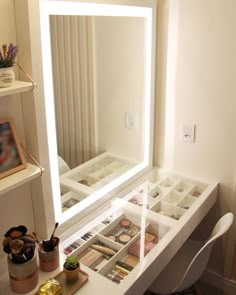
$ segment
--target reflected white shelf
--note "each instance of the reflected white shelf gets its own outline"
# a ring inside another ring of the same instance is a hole
[[[35,165],[28,163],[27,164],[26,168],[22,170],[4,178],[0,180],[0,195],[5,193],[23,184],[28,182],[37,177],[40,176],[41,171],[39,167]]]
[[[30,82],[20,81],[16,80],[14,83],[14,85],[10,87],[0,88],[0,97],[3,96],[11,95],[13,94],[25,92],[32,90],[32,83]]]

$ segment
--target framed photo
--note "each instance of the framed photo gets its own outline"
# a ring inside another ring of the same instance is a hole
[[[0,179],[1,179],[16,172],[25,168],[26,166],[26,162],[24,158],[20,144],[17,138],[15,130],[11,120],[0,120]]]

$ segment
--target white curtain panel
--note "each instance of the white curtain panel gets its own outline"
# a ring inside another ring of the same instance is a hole
[[[90,18],[85,16],[50,16],[51,35],[53,74],[56,121],[58,153],[66,162],[72,169],[95,156],[94,96],[93,85],[94,85],[93,66],[92,22]]]

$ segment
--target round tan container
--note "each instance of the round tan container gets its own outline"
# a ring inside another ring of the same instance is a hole
[[[53,251],[47,252],[43,251],[42,244],[40,244],[39,247],[38,251],[39,257],[39,261],[40,269],[46,272],[49,272],[54,270],[59,267],[59,252],[58,245]]]
[[[33,258],[29,261],[25,263],[21,264],[15,264],[8,258],[8,267],[11,287],[14,292],[20,294],[28,293],[29,292],[37,286],[38,282],[38,272],[37,255],[35,254]]]

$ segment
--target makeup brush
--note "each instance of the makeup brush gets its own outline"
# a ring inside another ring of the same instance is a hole
[[[53,251],[56,245],[56,242],[54,240],[54,235],[57,228],[59,224],[58,221],[55,225],[53,232],[49,240],[44,240],[43,243],[43,247],[45,252],[48,252]]]
[[[33,235],[35,239],[36,243],[40,243],[40,242],[35,232],[32,232]]]
[[[59,224],[58,221],[55,225],[53,232],[50,238],[49,242],[52,243],[54,236],[56,230]]]

